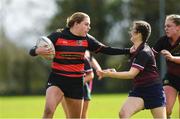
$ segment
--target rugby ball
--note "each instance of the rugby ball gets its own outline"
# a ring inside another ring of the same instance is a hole
[[[37,40],[36,45],[38,47],[43,47],[49,49],[53,50],[52,51],[50,54],[44,55],[39,55],[46,59],[48,60],[52,60],[54,58],[55,54],[55,49],[53,44],[50,39],[44,36],[42,36]]]

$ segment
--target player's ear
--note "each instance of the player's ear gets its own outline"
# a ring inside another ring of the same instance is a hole
[[[143,37],[141,33],[139,32],[137,32],[138,37],[141,39],[142,39],[143,42]]]
[[[74,22],[74,26],[77,26],[78,23],[76,22]]]

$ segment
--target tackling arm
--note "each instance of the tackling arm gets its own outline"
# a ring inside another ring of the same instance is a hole
[[[99,78],[106,77],[116,78],[123,79],[132,79],[140,72],[139,69],[132,67],[131,68],[129,71],[117,72],[115,72],[111,70],[107,70],[97,71],[99,76],[101,77]]]
[[[91,62],[92,67],[96,70],[102,70],[101,67],[97,61],[93,56]]]

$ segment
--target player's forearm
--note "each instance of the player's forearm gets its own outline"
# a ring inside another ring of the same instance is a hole
[[[121,48],[109,47],[105,46],[107,47],[102,47],[100,51],[101,53],[111,55],[121,55],[130,54],[130,48]]]
[[[116,78],[123,79],[133,79],[135,76],[129,72],[125,71],[126,72],[108,72],[104,73],[104,77]]]
[[[89,73],[84,77],[84,81],[85,83],[88,82],[94,78],[94,73],[92,72],[90,73]]]
[[[92,67],[96,70],[101,70],[101,67],[97,61],[93,56],[92,58],[92,62],[91,60]]]
[[[173,56],[171,60],[172,62],[180,64],[180,56]]]

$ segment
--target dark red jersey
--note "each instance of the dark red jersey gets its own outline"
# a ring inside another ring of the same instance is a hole
[[[156,84],[161,83],[160,76],[159,76],[156,64],[155,58],[153,53],[150,47],[146,44],[141,44],[138,48],[135,53],[132,54],[131,59],[132,63],[132,67],[134,67],[140,70],[139,74],[133,79],[133,83],[135,87],[143,87],[152,85]]]
[[[157,42],[153,48],[152,48],[154,53],[157,54],[162,50],[164,49],[169,51],[173,56],[180,56],[180,36],[177,41],[174,45],[171,45],[171,41],[170,38],[166,37],[168,36],[164,36],[160,38]],[[166,60],[167,66],[167,73],[170,74],[180,77],[180,64],[178,64],[168,60]]]

